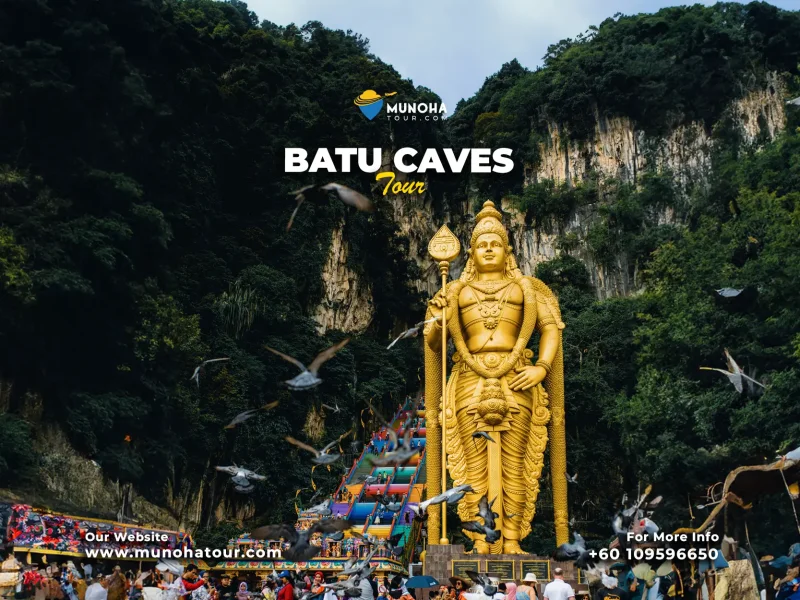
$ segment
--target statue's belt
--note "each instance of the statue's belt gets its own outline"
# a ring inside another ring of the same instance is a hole
[[[496,368],[512,352],[488,351],[482,352],[472,353],[472,357],[487,368]],[[516,364],[509,372],[531,364],[531,359],[534,353],[529,349],[525,349]],[[459,353],[453,355],[453,363],[460,364],[460,372],[466,372],[471,370],[467,362],[462,359]]]
[[[452,406],[459,412],[466,408],[467,413],[473,415],[477,429],[499,431],[511,429],[513,415],[520,412],[520,405],[509,388],[505,377],[513,374],[514,368],[509,373],[499,378],[481,378],[470,397],[455,401]],[[472,355],[474,359],[478,361],[487,368],[493,368],[499,365],[510,352],[480,352]],[[519,368],[531,364],[532,351],[525,349],[515,366]],[[457,354],[452,358],[456,364],[461,363],[460,369],[455,373],[456,377],[460,374],[465,374],[471,371],[470,367]],[[454,416],[448,411],[447,418]],[[524,399],[522,403],[527,404]]]

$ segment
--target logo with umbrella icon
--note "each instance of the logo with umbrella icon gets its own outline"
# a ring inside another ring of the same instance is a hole
[[[370,120],[374,119],[378,115],[382,108],[384,103],[384,98],[396,95],[397,92],[389,92],[383,95],[378,94],[376,91],[369,89],[366,90],[354,100],[354,104],[359,107],[364,116]]]

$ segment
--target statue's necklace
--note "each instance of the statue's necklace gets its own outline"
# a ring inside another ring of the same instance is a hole
[[[479,287],[473,284],[468,284],[477,300],[479,313],[483,319],[484,325],[488,330],[493,330],[498,326],[500,314],[505,306],[510,289],[508,286],[512,282],[507,282],[499,284],[489,285],[484,284]],[[499,302],[493,297],[496,293],[505,288],[505,292]],[[487,294],[482,302],[479,293]],[[485,287],[487,289],[480,289]]]
[[[472,282],[468,283],[468,286],[483,293],[490,296],[495,294],[511,284],[511,280],[501,280],[499,281],[490,281]]]

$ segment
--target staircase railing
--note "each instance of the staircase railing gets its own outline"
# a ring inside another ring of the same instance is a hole
[[[408,490],[404,498],[400,511],[395,516],[395,521],[390,532],[390,536],[394,534],[394,529],[397,524],[396,520],[404,514],[415,484],[419,477],[423,463],[425,459],[426,447],[423,447],[421,452],[419,461],[409,484]]]

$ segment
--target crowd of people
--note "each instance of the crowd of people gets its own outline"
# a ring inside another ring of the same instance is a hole
[[[450,577],[450,585],[443,585],[430,593],[431,600],[468,600],[475,592],[487,600],[572,600],[589,599],[589,591],[575,591],[570,584],[564,580],[564,571],[560,568],[554,568],[553,573],[553,579],[542,588],[536,577],[535,573],[527,573],[523,579],[518,581],[501,582],[499,578],[488,577],[492,584],[497,590],[492,596],[488,596],[482,589],[478,589],[473,583],[460,577]],[[606,587],[596,594],[593,600],[630,600],[628,595],[620,589]]]
[[[4,575],[12,575],[12,577],[4,577],[0,583],[0,596],[17,599],[28,598],[35,600],[124,600],[132,582],[133,572],[124,573],[120,567],[116,567],[107,575],[103,574],[97,565],[80,563],[80,568],[71,560],[64,563],[22,565],[13,555],[9,555],[2,563],[0,567]],[[102,599],[97,597],[96,593],[99,588],[106,590]]]

